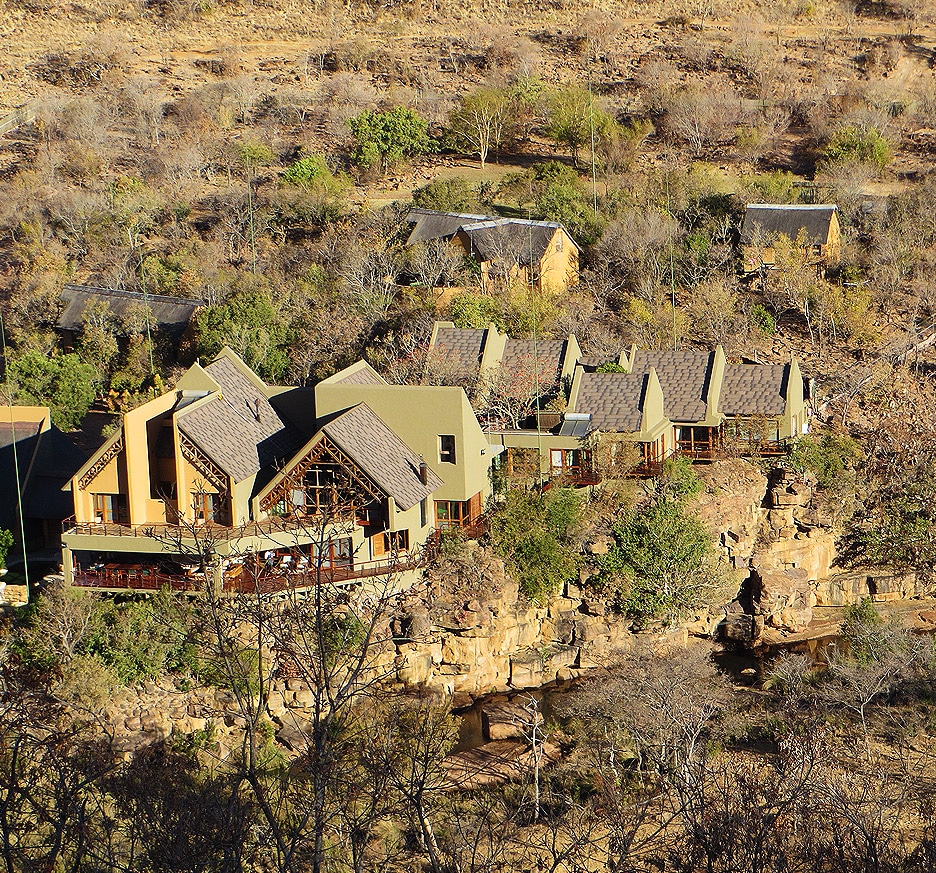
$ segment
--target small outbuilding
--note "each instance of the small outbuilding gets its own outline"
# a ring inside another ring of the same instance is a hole
[[[838,207],[834,204],[761,204],[747,205],[741,236],[742,252],[745,272],[754,272],[775,265],[774,243],[781,235],[791,241],[800,241],[815,264],[821,266],[834,262],[840,256],[841,234],[837,215]]]

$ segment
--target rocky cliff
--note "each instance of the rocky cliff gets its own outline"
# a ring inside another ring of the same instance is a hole
[[[520,598],[517,583],[506,574],[503,563],[477,550],[471,557],[471,584],[458,584],[438,573],[404,597],[382,630],[376,669],[397,690],[421,689],[453,696],[456,706],[467,704],[474,697],[512,689],[529,688],[571,678],[634,642],[629,622],[609,613],[604,603],[589,597],[586,590],[572,583],[546,606],[531,605]],[[779,469],[767,477],[747,461],[730,460],[698,468],[705,485],[695,507],[704,523],[713,531],[740,595],[723,611],[702,610],[681,628],[668,633],[669,642],[683,642],[688,634],[709,635],[719,626],[725,638],[755,646],[767,627],[776,633],[801,630],[811,620],[813,607],[854,602],[866,596],[885,601],[917,593],[914,577],[877,570],[834,574],[835,534],[830,521],[817,507],[810,481]],[[198,731],[213,723],[220,744],[236,741],[238,711],[230,693],[208,688],[185,693],[168,685],[150,684],[121,693],[107,710],[117,749],[129,752],[136,744],[180,732]],[[299,680],[276,680],[269,698],[268,711],[281,745],[298,749],[312,694]],[[608,544],[599,540],[587,547],[599,554]],[[494,730],[488,739],[503,739]]]

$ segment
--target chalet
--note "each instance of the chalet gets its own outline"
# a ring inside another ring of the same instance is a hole
[[[389,385],[363,361],[310,389],[267,386],[229,349],[205,367],[193,365],[169,392],[123,415],[121,427],[69,481],[75,511],[62,536],[64,573],[70,583],[112,591],[156,589],[165,585],[181,590],[274,591],[307,587],[325,579],[345,585],[376,577],[401,587],[413,582],[421,549],[435,529],[453,518],[461,525],[477,520],[487,496],[491,451],[461,389]]]
[[[50,410],[46,407],[18,406],[0,406],[0,496],[0,528],[12,531],[18,543],[15,551],[20,551],[23,532],[27,553],[60,546],[61,521],[72,514],[71,502],[61,489],[85,461],[87,456],[51,422]],[[21,526],[20,507],[23,515]]]
[[[476,406],[489,410],[482,419],[488,439],[510,468],[517,450],[536,450],[540,456],[540,474],[581,482],[596,481],[595,449],[602,442],[602,466],[629,463],[624,443],[636,444],[642,460],[639,470],[654,472],[666,458],[677,455],[708,462],[729,450],[742,454],[781,453],[790,439],[807,432],[808,414],[803,381],[796,359],[781,365],[728,361],[720,345],[711,351],[629,349],[621,353],[616,372],[603,372],[583,359],[576,339],[538,341],[534,359],[532,341],[515,341],[498,332],[493,325],[483,330],[459,329],[444,321],[435,325],[430,343],[427,376],[435,362],[443,362],[442,376],[475,385]],[[499,375],[509,391],[517,390],[530,408],[541,410],[510,422],[489,411],[497,406],[486,393]],[[523,357],[536,365],[537,388],[532,392],[517,375]]]
[[[841,246],[841,237],[837,206],[832,204],[800,205],[750,204],[746,209],[741,234],[742,255],[745,272],[754,272],[774,266],[775,260],[773,244],[781,235],[792,241],[801,240],[809,256],[816,265],[825,265],[838,259]]]
[[[578,282],[579,247],[560,223],[459,213],[447,213],[421,209],[412,209],[405,220],[413,226],[407,238],[407,246],[438,239],[447,240],[480,264],[482,283],[499,282],[509,285],[516,281],[540,290],[557,292],[565,290]]]
[[[119,326],[135,320],[164,336],[178,346],[190,331],[192,319],[198,308],[204,305],[204,301],[193,299],[150,294],[82,285],[67,284],[59,296],[63,307],[56,324],[64,346],[71,349],[84,328],[86,318],[95,311],[104,312]]]
[[[729,363],[721,346],[711,351],[640,350],[635,347],[622,353],[618,363],[624,372],[600,373],[578,369],[570,393],[567,416],[587,417],[592,434],[619,434],[638,444],[645,469],[652,470],[673,454],[703,461],[714,459],[730,447],[741,454],[781,453],[791,439],[808,431],[808,414],[803,381],[796,358],[781,366],[751,362]]]

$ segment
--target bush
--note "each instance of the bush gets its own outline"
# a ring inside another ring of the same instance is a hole
[[[839,129],[831,138],[823,151],[828,161],[836,163],[862,163],[874,165],[879,171],[890,162],[892,156],[890,144],[886,138],[874,129],[851,125],[847,125]]]
[[[63,430],[69,431],[79,426],[95,398],[95,385],[102,373],[93,366],[83,362],[73,353],[48,356],[37,350],[33,349],[15,357],[9,363],[7,374],[9,380],[16,388],[16,402],[23,404],[46,405],[50,407],[52,420],[55,425]]]
[[[623,613],[641,622],[654,618],[672,619],[688,608],[697,605],[701,597],[716,581],[714,570],[715,555],[711,536],[697,517],[689,511],[682,500],[663,497],[654,501],[648,506],[630,508],[611,530],[615,544],[606,556],[600,559],[600,583],[613,592],[616,605]]]
[[[815,476],[820,487],[828,489],[833,487],[846,471],[853,470],[854,466],[863,458],[863,453],[859,445],[847,434],[826,433],[805,435],[796,441],[790,457],[790,464],[797,473],[809,472]]]
[[[447,179],[436,179],[413,191],[413,201],[415,206],[436,211],[477,213],[483,210],[479,198],[478,188],[463,177],[454,177]]]
[[[0,569],[6,566],[6,558],[14,543],[14,538],[11,531],[4,529],[0,529]]]
[[[595,213],[591,194],[574,169],[555,161],[548,161],[535,166],[532,173],[533,203],[535,210],[543,219],[562,223],[579,245],[591,245],[600,237],[603,223]]]
[[[379,167],[384,172],[407,157],[423,154],[433,150],[434,145],[428,134],[428,122],[413,110],[399,106],[391,110],[383,111],[366,110],[350,120],[349,125],[356,142],[351,155],[355,163],[364,168]]]
[[[247,286],[234,291],[226,300],[218,304],[206,306],[199,310],[195,317],[198,351],[200,355],[212,359],[225,345],[229,345],[260,377],[269,381],[277,381],[282,377],[288,364],[289,331],[282,312],[273,302],[269,293],[262,287]]]
[[[776,321],[773,315],[761,304],[755,304],[750,311],[750,319],[751,323],[763,336],[768,337],[773,336],[776,331]]]
[[[581,500],[578,492],[570,488],[553,488],[542,494],[517,490],[509,491],[504,505],[492,516],[489,533],[494,549],[506,562],[509,569],[517,578],[524,595],[535,603],[544,603],[561,589],[563,583],[573,577],[578,564],[578,557],[570,544],[570,535],[579,522],[581,515]]]
[[[477,292],[466,290],[453,298],[449,306],[449,317],[458,328],[486,328],[491,322],[503,329],[503,318],[500,306],[496,299],[488,295]]]

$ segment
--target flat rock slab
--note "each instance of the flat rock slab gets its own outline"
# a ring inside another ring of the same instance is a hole
[[[452,754],[444,760],[445,786],[448,790],[468,790],[484,786],[500,784],[522,778],[533,771],[535,760],[531,746],[523,741],[505,739],[487,743],[475,748]],[[545,741],[540,748],[540,766],[557,762],[560,756],[559,746]]]
[[[495,699],[484,705],[481,710],[481,720],[482,728],[487,739],[493,741],[522,738],[531,731],[534,723],[541,724],[543,720],[541,713],[527,708],[521,700],[508,700],[503,698]]]

